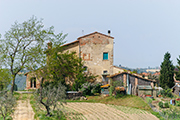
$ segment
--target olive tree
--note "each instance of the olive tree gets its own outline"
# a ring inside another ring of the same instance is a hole
[[[10,94],[6,91],[0,91],[0,116],[1,114],[4,120],[5,120],[7,116],[11,114],[12,113],[14,109],[13,109],[16,103],[16,99],[14,98],[12,94]]]
[[[45,108],[47,113],[46,116],[51,116],[53,111],[56,110],[58,110],[58,112],[61,112],[59,108],[63,105],[64,102],[65,104],[66,91],[65,91],[66,89],[67,88],[60,83],[56,86],[52,86],[54,85],[50,84],[44,87],[41,82],[41,85],[39,90],[38,88],[34,94],[34,97],[36,100],[39,106],[40,109],[43,107],[40,107],[41,106],[43,105]]]
[[[44,51],[48,42],[51,41],[57,45],[61,45],[63,43],[63,39],[67,36],[61,33],[55,34],[54,31],[54,27],[52,26],[46,29],[44,27],[42,20],[43,19],[39,20],[37,18],[33,16],[28,20],[21,23],[16,22],[11,26],[10,30],[7,31],[4,36],[0,41],[0,66],[4,66],[9,69],[12,77],[12,80],[11,93],[13,93],[13,91],[15,83],[15,78],[18,73],[21,70],[25,68],[32,70],[45,65],[46,61],[46,56],[44,53]]]

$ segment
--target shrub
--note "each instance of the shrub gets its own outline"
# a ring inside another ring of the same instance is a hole
[[[92,92],[93,94],[97,93],[101,93],[101,88],[102,84],[100,83],[96,83],[98,84],[93,85]]]
[[[82,84],[82,86],[80,90],[80,92],[81,90],[84,96],[87,95],[92,95],[91,91],[93,88],[93,84],[89,82],[85,82],[87,83]]]
[[[169,105],[167,101],[166,103],[164,103],[165,108],[169,108]]]
[[[124,96],[124,92],[118,91],[115,90],[116,87],[120,87],[123,86],[123,82],[121,81],[113,81],[111,78],[111,84],[109,88],[109,93],[111,97],[113,93],[116,93],[116,97],[117,95],[118,94],[123,94]],[[122,95],[120,95],[120,96],[121,96]]]
[[[161,100],[158,104],[160,108],[163,108],[163,102]]]
[[[165,110],[167,111],[162,111],[162,115],[165,119],[170,120],[179,120],[180,118],[180,111],[176,108],[172,108],[174,109]]]
[[[180,106],[180,101],[176,101],[176,106]]]
[[[117,98],[122,97],[126,94],[125,91],[116,90],[116,96],[115,97]]]
[[[152,99],[150,97],[146,97],[146,100],[148,104],[151,103],[152,103]]]
[[[101,87],[99,87],[103,84],[99,83],[95,84],[89,82],[85,82],[87,83],[82,84],[80,91],[82,91],[82,92],[84,96],[87,95],[93,95],[95,93],[100,93],[101,91]]]
[[[164,89],[160,91],[161,95],[172,98],[173,96],[172,91],[169,87],[168,89]]]
[[[0,91],[0,112],[1,110],[0,115],[1,116],[3,117],[3,120],[10,118],[10,116],[9,116],[13,111],[16,103],[16,99],[14,98],[12,94],[11,94],[6,91]]]

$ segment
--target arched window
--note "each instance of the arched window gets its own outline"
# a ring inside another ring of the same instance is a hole
[[[32,77],[30,81],[30,87],[32,88],[36,88],[36,78],[34,77]]]

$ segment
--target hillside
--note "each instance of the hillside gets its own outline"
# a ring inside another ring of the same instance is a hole
[[[15,81],[16,86],[17,84],[18,90],[24,90],[26,86],[26,76],[22,75],[17,75]]]
[[[16,86],[17,84],[18,90],[24,90],[26,86],[26,76],[24,76],[24,73],[29,72],[26,70],[22,70],[22,72],[21,70],[17,76],[16,75],[15,82]],[[8,88],[9,90],[11,87],[11,85],[9,85]]]

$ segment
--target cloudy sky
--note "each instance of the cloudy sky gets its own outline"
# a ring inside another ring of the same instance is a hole
[[[34,15],[39,19],[42,17],[45,27],[55,26],[55,33],[63,32],[64,33],[68,33],[66,40],[67,42],[71,42],[75,40],[79,37],[83,35],[82,30],[83,30],[85,35],[96,31],[106,34],[108,30],[111,30],[111,34],[114,38],[114,65],[119,65],[126,66],[132,68],[149,67],[147,66],[154,67],[159,66],[163,60],[164,55],[167,51],[170,52],[173,63],[175,66],[177,63],[176,59],[180,54],[180,0],[0,0],[0,34],[4,35],[5,31],[8,31],[12,24],[16,21],[20,23],[28,19]]]

